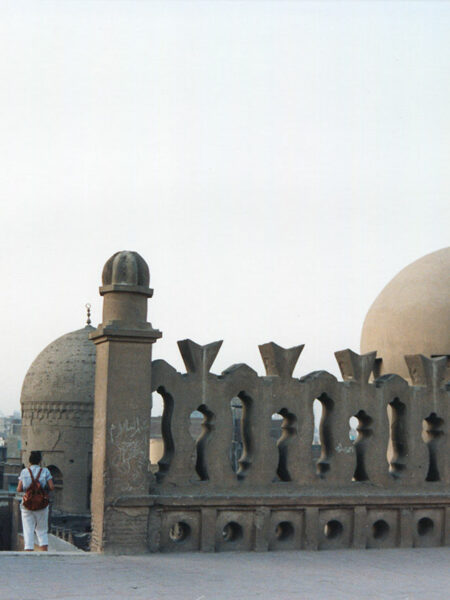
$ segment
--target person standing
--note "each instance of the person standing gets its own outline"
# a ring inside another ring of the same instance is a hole
[[[21,506],[21,510],[24,540],[24,551],[34,551],[34,533],[37,537],[40,551],[48,551],[48,516],[49,510],[48,506],[40,510],[30,510],[24,507],[22,499]],[[54,490],[54,485],[51,473],[47,468],[40,466],[42,458],[41,452],[37,451],[31,451],[29,459],[30,466],[21,471],[17,488],[17,492],[26,492],[33,480],[38,480],[43,490],[44,489]]]

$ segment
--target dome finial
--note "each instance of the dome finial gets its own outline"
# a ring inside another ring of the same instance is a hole
[[[86,322],[88,326],[91,325],[91,317],[90,319],[91,311],[91,305],[90,303],[86,303],[85,305],[87,312],[87,320]]]
[[[111,256],[105,264],[102,273],[102,286],[99,293],[102,295],[112,292],[128,292],[134,294],[142,294],[150,298],[154,291],[149,287],[150,281],[150,275],[148,266],[144,259],[136,252],[132,251],[120,251]]]

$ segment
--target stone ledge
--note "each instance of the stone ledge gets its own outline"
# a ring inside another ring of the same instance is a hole
[[[157,506],[200,507],[204,506],[213,507],[225,507],[248,506],[249,509],[262,506],[289,506],[290,508],[310,506],[326,507],[331,506],[377,506],[381,505],[401,507],[406,506],[450,506],[450,493],[422,493],[414,492],[409,494],[393,495],[383,492],[357,496],[349,492],[340,494],[329,494],[325,496],[311,494],[286,496],[256,496],[247,495],[235,496],[223,495],[205,496],[184,494],[179,496],[165,495],[131,496],[121,496],[112,505],[126,507]]]

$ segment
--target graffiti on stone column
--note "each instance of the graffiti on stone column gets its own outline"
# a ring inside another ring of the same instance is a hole
[[[142,446],[142,437],[148,435],[148,424],[144,424],[138,416],[130,419],[126,419],[118,424],[112,424],[110,428],[110,439],[114,453],[117,453],[114,461],[123,480],[123,487],[125,490],[132,489],[140,482],[148,467],[148,458]]]

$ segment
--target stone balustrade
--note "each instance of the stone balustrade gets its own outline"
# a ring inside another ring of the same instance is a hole
[[[396,375],[385,375],[369,383],[377,352],[361,356],[350,350],[335,352],[343,381],[324,371],[316,371],[298,379],[291,376],[303,346],[285,349],[273,343],[259,346],[267,375],[261,376],[245,364],[234,365],[219,375],[209,372],[222,342],[201,346],[187,339],[178,343],[187,371],[182,375],[162,359],[152,362],[152,388],[163,397],[164,409],[161,426],[164,449],[149,496],[150,512],[149,546],[152,551],[323,548],[415,546],[450,544],[450,440],[447,431],[450,391],[444,381],[446,358],[430,359],[420,355],[406,357],[413,385]],[[239,398],[242,451],[236,470],[229,455],[233,437],[233,408]],[[319,456],[313,450],[314,402],[321,404]],[[190,417],[195,410],[203,414],[202,432],[195,440],[190,433]],[[273,439],[274,416],[279,418],[279,438]],[[351,418],[356,425],[356,438],[349,439]],[[124,498],[118,504],[131,505],[133,500]]]

